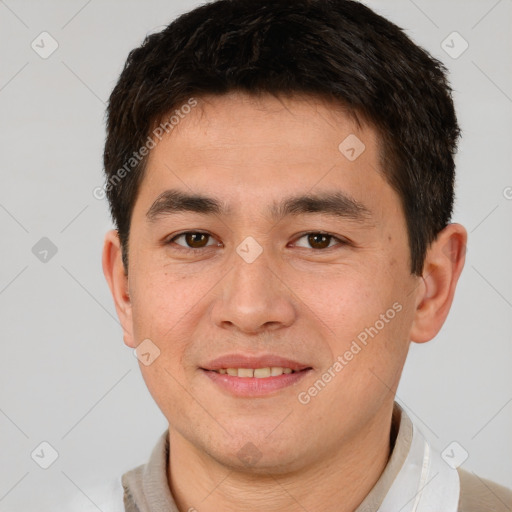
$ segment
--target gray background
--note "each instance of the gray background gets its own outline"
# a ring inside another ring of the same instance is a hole
[[[94,483],[116,476],[145,461],[167,422],[148,393],[131,350],[124,345],[110,294],[102,273],[100,260],[104,233],[111,227],[106,201],[93,198],[92,189],[103,184],[101,156],[104,137],[104,105],[130,50],[141,43],[146,34],[162,29],[174,16],[200,3],[194,1],[0,0],[0,85],[1,153],[0,224],[1,228],[0,275],[1,354],[0,361],[0,511],[44,511],[77,493],[85,503],[94,498]],[[448,322],[434,341],[420,346],[413,344],[397,398],[438,450],[456,441],[470,454],[462,467],[512,487],[512,378],[511,374],[512,282],[512,217],[511,132],[512,76],[510,63],[512,6],[510,0],[452,1],[399,0],[366,3],[408,31],[408,35],[448,65],[463,134],[458,157],[457,204],[453,221],[464,223],[469,232],[467,261]],[[42,469],[30,456],[43,440],[51,444],[60,455],[48,469]],[[38,34],[47,30],[60,46],[45,60],[31,48],[32,40],[48,51],[51,42]],[[58,252],[41,253],[48,241],[37,244],[43,236],[51,240]],[[441,45],[456,30],[470,47],[455,59],[464,42],[454,36]]]

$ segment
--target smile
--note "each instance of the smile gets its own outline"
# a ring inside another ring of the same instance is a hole
[[[203,373],[215,387],[223,393],[233,397],[257,398],[258,397],[273,396],[279,391],[296,384],[314,370],[310,367],[299,370],[295,370],[285,367],[264,367],[262,368],[221,368],[214,370],[200,369]]]
[[[254,369],[250,368],[224,368],[216,370],[212,370],[220,374],[226,374],[232,376],[244,378],[265,378],[279,376],[283,374],[290,374],[296,372],[290,368],[278,367],[266,367],[264,368],[258,368]]]

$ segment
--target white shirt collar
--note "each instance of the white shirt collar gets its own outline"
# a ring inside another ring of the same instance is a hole
[[[398,474],[392,484],[377,512],[440,512],[457,512],[460,492],[460,482],[458,472],[447,464],[442,458],[440,454],[432,449],[428,442],[417,426],[411,423],[412,427],[412,439],[407,456]],[[400,407],[402,416],[401,427],[406,416],[404,411]]]

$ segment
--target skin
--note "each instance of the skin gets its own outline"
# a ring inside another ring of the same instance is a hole
[[[103,266],[123,329],[125,345],[134,348],[148,337],[161,352],[150,366],[139,365],[149,390],[168,421],[170,441],[169,486],[180,510],[217,511],[354,511],[381,475],[390,454],[389,436],[394,396],[411,341],[422,343],[434,337],[446,319],[464,263],[465,229],[457,224],[448,224],[428,250],[423,276],[412,275],[405,220],[398,196],[379,170],[378,135],[370,125],[359,126],[341,110],[317,98],[297,97],[278,100],[270,95],[256,99],[236,92],[224,96],[198,99],[199,105],[151,151],[146,171],[134,207],[130,234],[128,275],[123,269],[118,233],[112,229],[105,237]],[[314,369],[297,384],[260,398],[234,397],[213,384],[201,369],[210,359],[233,352],[254,355],[273,353],[306,363]],[[370,212],[362,221],[320,213],[271,218],[268,208],[285,197],[339,191],[361,203]],[[230,207],[230,214],[173,213],[150,221],[146,214],[160,194],[169,188],[216,198]],[[397,302],[402,308],[307,405],[299,402],[298,393],[307,391],[366,328],[373,325]],[[365,150],[355,161],[349,161],[337,147],[351,133],[365,143]],[[264,252],[249,264],[235,250],[248,235],[255,239]],[[200,231],[212,236],[194,244],[196,252],[186,253],[187,238],[170,239],[186,231]],[[255,446],[260,458],[248,466],[237,455],[248,442]],[[335,237],[312,247],[307,233],[327,232]]]

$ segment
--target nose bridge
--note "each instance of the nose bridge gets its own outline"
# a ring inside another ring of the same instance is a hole
[[[233,256],[233,269],[229,292],[236,295],[239,300],[247,297],[250,303],[264,302],[268,300],[269,285],[271,284],[271,277],[275,277],[271,270],[268,255],[262,247],[259,252],[256,248],[251,247],[251,242],[243,242],[237,249],[237,254]]]
[[[234,326],[245,332],[258,332],[264,329],[290,325],[293,321],[295,312],[290,293],[277,276],[272,264],[270,256],[260,244],[256,245],[255,240],[246,240],[239,245],[230,262],[232,269],[221,283],[222,289],[214,309],[214,320],[217,325],[226,327],[227,325]]]

